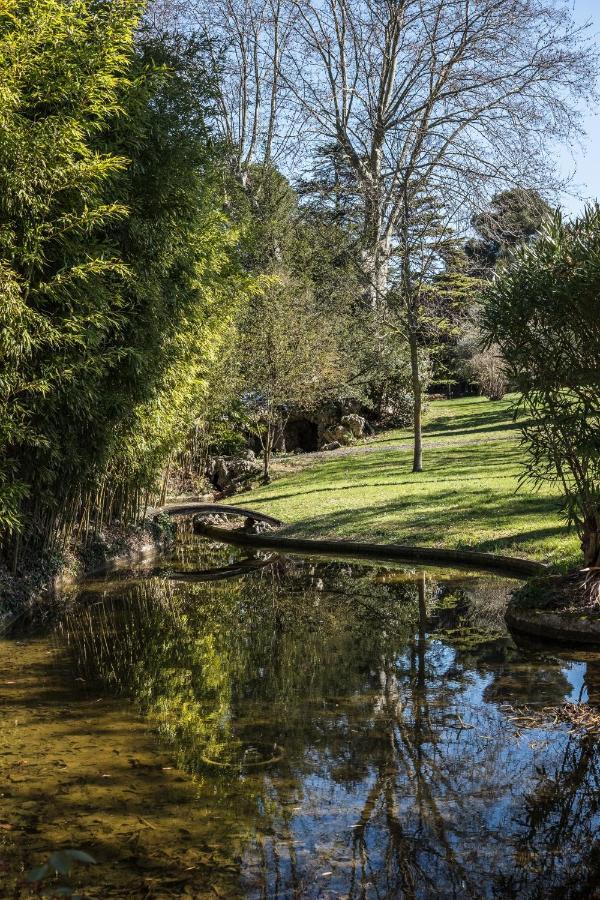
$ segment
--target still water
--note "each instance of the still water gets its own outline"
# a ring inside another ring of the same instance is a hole
[[[51,885],[70,885],[79,896],[109,898],[429,898],[589,898],[600,885],[600,744],[594,734],[559,723],[551,711],[567,700],[600,707],[600,655],[517,644],[503,625],[503,609],[514,582],[494,576],[319,559],[257,558],[245,567],[232,550],[187,535],[160,564],[85,585],[50,630],[0,640],[0,897],[31,896],[23,874],[58,849],[77,848],[94,856],[96,866],[83,866]]]

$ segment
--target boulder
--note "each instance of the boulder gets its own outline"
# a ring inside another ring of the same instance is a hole
[[[341,417],[341,424],[350,431],[354,438],[359,438],[365,433],[365,419],[357,414],[352,413]]]
[[[259,521],[250,517],[245,520],[242,530],[246,533],[253,534],[261,534],[274,531],[274,527],[267,522]]]
[[[328,444],[333,442],[337,442],[342,445],[349,445],[352,441],[353,436],[351,431],[342,424],[331,426],[323,432],[323,441]]]
[[[228,459],[224,457],[218,457],[210,461],[207,471],[207,476],[215,487],[223,493],[234,493],[245,482],[262,472],[262,467],[255,459],[245,458]]]

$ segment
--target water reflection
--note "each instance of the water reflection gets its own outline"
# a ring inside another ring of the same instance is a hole
[[[198,803],[210,806],[219,838],[227,847],[227,828],[218,833],[219,809],[228,828],[234,815],[240,844],[232,863],[237,868],[240,892],[249,897],[583,897],[600,876],[598,746],[590,737],[570,735],[565,728],[517,730],[503,704],[543,705],[582,698],[598,703],[598,657],[579,653],[572,657],[516,646],[501,624],[508,583],[493,577],[437,576],[348,563],[278,560],[237,581],[187,583],[159,576],[90,591],[65,619],[62,630],[81,679],[134,699],[182,768],[194,777]],[[163,565],[161,575],[198,568],[198,559],[185,553]],[[238,563],[223,551],[219,564],[235,567]]]

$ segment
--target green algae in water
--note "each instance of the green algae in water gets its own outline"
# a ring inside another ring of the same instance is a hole
[[[84,897],[493,897],[587,896],[599,877],[596,848],[600,789],[598,745],[591,735],[571,735],[566,728],[519,730],[506,714],[505,703],[533,707],[571,700],[600,704],[600,655],[519,648],[503,627],[502,612],[513,583],[493,577],[431,574],[347,562],[283,559],[245,577],[223,581],[177,582],[169,574],[237,564],[237,554],[189,540],[156,567],[87,586],[50,636],[0,643],[0,763],[4,775],[0,803],[0,896],[28,896],[21,874],[56,849],[79,848],[93,855],[99,865],[74,874],[72,883]]]

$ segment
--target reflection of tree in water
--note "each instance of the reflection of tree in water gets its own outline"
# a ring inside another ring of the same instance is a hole
[[[244,706],[250,701],[277,706],[286,731],[296,734],[291,725],[296,717],[301,726],[304,714],[298,714],[297,704],[327,703],[327,698],[352,691],[360,692],[369,676],[371,662],[391,644],[403,646],[410,631],[411,605],[402,602],[405,586],[361,588],[359,582],[348,603],[348,590],[338,590],[338,565],[330,564],[315,575],[315,567],[301,567],[298,578],[281,590],[281,571],[269,578],[257,576],[233,583],[174,586],[166,581],[148,580],[116,593],[107,593],[103,601],[73,609],[63,625],[80,665],[89,679],[97,678],[130,695],[160,719],[166,737],[171,733],[175,742],[184,739],[186,729],[195,740],[231,739],[232,727],[245,727]],[[327,576],[331,591],[324,595],[322,575]],[[378,603],[378,596],[387,599],[387,608]],[[195,768],[192,756],[185,761],[189,768]]]
[[[520,652],[505,634],[487,634],[489,602],[479,618],[467,593],[423,578],[387,576],[385,571],[355,564],[283,562],[273,570],[235,583],[177,585],[152,579],[72,613],[66,624],[70,643],[84,673],[134,696],[178,755],[180,765],[197,775],[201,798],[216,790],[224,803],[235,804],[248,836],[244,860],[244,885],[252,896],[335,896],[335,892],[354,897],[503,896],[538,896],[536,882],[551,890],[560,882],[570,848],[589,847],[588,864],[593,857],[593,789],[598,787],[593,748],[577,753],[578,740],[553,734],[551,750],[534,751],[513,736],[498,704],[504,699],[526,703],[544,687],[545,697],[562,700],[567,684],[558,660]],[[219,772],[202,764],[202,755],[215,757],[237,743],[244,746],[260,741],[285,747],[285,759],[267,769]],[[553,868],[547,877],[539,872],[553,852]],[[458,600],[443,605],[453,590]],[[436,622],[442,639],[430,634]],[[560,804],[571,790],[571,801]]]
[[[513,870],[499,875],[496,884],[501,895],[538,898],[583,898],[597,897],[600,880],[600,757],[598,742],[588,735],[571,735],[552,759],[537,767],[533,785],[526,795],[513,823],[512,853],[515,863]]]
[[[463,588],[444,592],[441,609],[435,611],[432,623],[437,633],[456,651],[455,664],[465,670],[473,670],[483,676],[491,677],[483,693],[484,701],[491,703],[509,702],[514,705],[544,704],[561,703],[570,690],[570,684],[564,672],[565,662],[554,653],[541,651],[529,655],[522,653],[506,630],[503,617],[512,583],[505,584],[500,580],[488,582],[476,580],[475,587]]]

